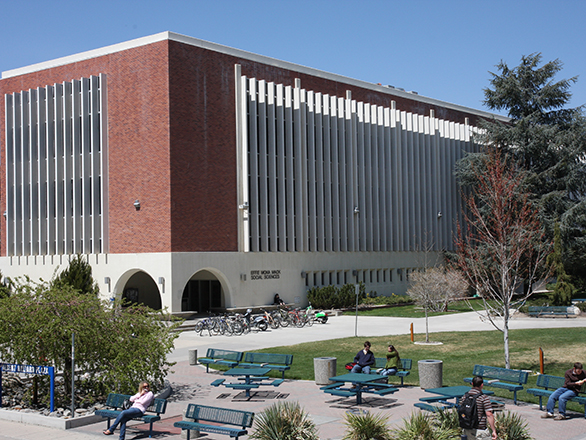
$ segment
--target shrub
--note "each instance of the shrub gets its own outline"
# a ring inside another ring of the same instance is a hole
[[[413,440],[417,439],[426,440],[459,440],[461,437],[461,429],[452,427],[450,424],[440,423],[439,418],[427,413],[420,412],[414,413],[408,419],[404,419],[404,423],[403,427],[398,428],[393,431],[393,438],[397,440]],[[446,417],[451,418],[446,413]]]
[[[254,423],[254,431],[249,438],[260,440],[319,440],[315,424],[302,409],[298,402],[279,402],[266,409],[256,416]]]
[[[532,440],[527,423],[517,414],[508,411],[503,413],[497,413],[495,417],[495,425],[500,440]]]
[[[355,284],[347,284],[339,288],[335,286],[314,287],[308,291],[307,296],[310,303],[316,308],[322,309],[343,308],[347,308],[355,306],[356,303]],[[363,283],[359,283],[359,301],[366,297],[365,287]]]
[[[361,411],[357,414],[348,412],[345,416],[344,422],[347,427],[346,433],[343,438],[345,440],[391,440],[391,433],[390,429],[387,425],[388,417],[380,413],[378,414],[372,414],[367,411]]]

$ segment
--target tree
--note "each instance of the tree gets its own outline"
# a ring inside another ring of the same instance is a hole
[[[460,272],[439,267],[432,267],[419,272],[414,272],[410,274],[410,286],[407,293],[416,303],[424,308],[426,321],[426,342],[429,342],[428,311],[433,311],[437,312],[447,310],[448,304],[456,299],[464,296],[468,287],[467,283],[463,276]]]
[[[562,261],[562,248],[559,224],[556,224],[554,234],[554,241],[553,252],[548,257],[547,261],[556,277],[556,281],[551,299],[553,305],[564,306],[562,305],[570,306],[574,288],[574,287],[570,282],[569,278],[565,271]]]
[[[545,239],[545,233],[538,216],[538,211],[529,200],[528,194],[523,191],[524,175],[506,155],[502,155],[500,151],[493,149],[487,152],[480,161],[482,166],[476,170],[475,178],[478,184],[471,188],[471,193],[463,196],[467,209],[464,214],[466,227],[459,225],[456,243],[457,252],[456,261],[471,285],[475,286],[483,301],[487,318],[496,329],[503,332],[505,361],[506,368],[510,368],[509,343],[509,328],[510,310],[513,299],[517,294],[522,301],[532,294],[532,283],[546,276],[546,258],[550,251],[551,246]]]
[[[64,285],[68,285],[77,290],[83,294],[99,295],[99,288],[97,283],[93,278],[91,265],[84,259],[82,255],[78,254],[70,261],[68,267],[55,277],[52,283],[56,288]]]
[[[539,210],[548,240],[553,240],[555,225],[559,223],[562,255],[561,262],[572,277],[581,282],[583,287],[586,283],[586,169],[584,160],[586,156],[586,119],[581,108],[565,108],[571,98],[570,87],[577,81],[576,77],[555,81],[555,76],[562,70],[562,64],[558,59],[544,64],[540,53],[522,57],[520,65],[512,69],[502,61],[497,65],[498,73],[493,73],[489,88],[485,88],[485,105],[492,110],[506,110],[511,120],[509,124],[494,120],[481,123],[482,131],[478,138],[484,145],[493,147],[509,155],[525,174],[524,184],[530,199]],[[460,166],[460,177],[468,171],[468,178],[474,178],[468,166],[478,158],[471,156],[465,159],[469,164]],[[470,183],[464,178],[463,183]]]
[[[173,341],[179,335],[172,330],[179,324],[165,321],[162,314],[143,306],[135,306],[124,308],[117,306],[113,308],[106,302],[93,295],[80,295],[79,291],[66,284],[58,285],[24,279],[13,279],[14,290],[9,297],[0,298],[0,358],[5,362],[24,364],[52,366],[64,376],[65,393],[57,397],[61,405],[70,395],[72,333],[75,333],[75,360],[76,370],[85,371],[83,377],[77,377],[78,387],[80,381],[88,381],[95,398],[111,391],[131,393],[139,381],[146,380],[156,386],[162,383],[171,364],[165,358],[173,348]]]

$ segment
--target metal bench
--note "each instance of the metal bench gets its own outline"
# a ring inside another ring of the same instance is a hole
[[[254,413],[252,412],[221,408],[195,404],[189,404],[186,411],[185,418],[194,420],[192,421],[187,420],[175,422],[174,427],[187,430],[187,440],[189,440],[191,430],[194,430],[226,435],[236,438],[240,436],[248,434],[247,429],[251,427],[254,419]],[[231,426],[218,426],[215,424],[226,425],[233,425]]]
[[[484,380],[484,385],[508,390],[514,393],[514,403],[517,404],[517,391],[523,390],[523,385],[527,383],[528,377],[528,372],[520,370],[516,370],[503,368],[480,365],[475,365],[473,371],[473,376],[481,376]],[[471,383],[473,378],[464,378],[464,382]]]
[[[282,379],[284,379],[285,371],[289,370],[293,361],[293,355],[285,354],[262,353],[250,352],[245,352],[243,361],[237,366],[245,368],[250,367],[258,368],[257,367],[269,368],[272,370],[279,370],[282,374]]]
[[[198,361],[201,363],[206,365],[206,372],[209,372],[209,365],[220,365],[229,367],[233,367],[237,366],[242,359],[244,353],[230,350],[208,348],[207,353],[205,358],[200,358]]]
[[[396,376],[401,378],[401,386],[405,385],[404,384],[404,378],[408,376],[412,367],[412,359],[401,359],[401,366],[398,370],[396,374],[392,376],[387,376],[388,378]],[[375,365],[371,369],[370,374],[379,374],[375,372],[382,367],[383,369],[386,363],[386,358],[375,358]]]
[[[543,409],[542,402],[543,397],[549,398],[549,397],[555,390],[564,386],[565,378],[561,377],[543,374],[538,376],[536,386],[541,388],[528,388],[526,393],[539,397],[539,402],[540,410]],[[585,406],[584,414],[586,419],[586,397],[577,395],[569,400]],[[585,392],[586,384],[582,386],[580,393],[581,392]]]
[[[543,316],[564,316],[567,318],[570,316],[575,317],[576,315],[574,314],[573,307],[561,306],[528,306],[528,312],[530,316],[540,317]]]
[[[123,411],[122,408],[123,402],[131,397],[130,395],[111,393],[107,396],[106,406],[112,409],[101,409],[95,411],[95,415],[98,415],[107,418],[107,427],[109,430],[111,423],[110,419],[115,419]],[[133,418],[133,420],[141,420],[146,423],[150,423],[149,437],[152,437],[153,422],[161,420],[161,414],[165,414],[167,403],[166,399],[155,398],[151,406],[147,407],[147,412],[143,415],[139,417]]]

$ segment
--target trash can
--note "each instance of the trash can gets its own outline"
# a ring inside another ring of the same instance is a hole
[[[442,387],[443,373],[443,362],[440,360],[419,360],[418,365],[420,386],[422,389],[437,388]]]
[[[189,364],[192,365],[197,365],[197,357],[198,352],[197,349],[190,349],[188,350],[188,354]]]
[[[336,376],[337,366],[337,358],[333,357],[319,357],[314,359],[314,373],[315,381],[317,385],[327,385],[334,382],[329,381],[330,377]]]

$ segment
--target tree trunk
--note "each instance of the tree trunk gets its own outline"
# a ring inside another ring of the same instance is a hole
[[[429,337],[428,322],[428,311],[427,307],[424,307],[425,312],[426,328],[426,343],[430,342],[429,341]]]
[[[510,367],[509,341],[509,333],[508,335],[509,330],[508,327],[509,313],[508,304],[505,309],[504,318],[503,328],[504,342],[505,365],[505,368],[509,369]]]

